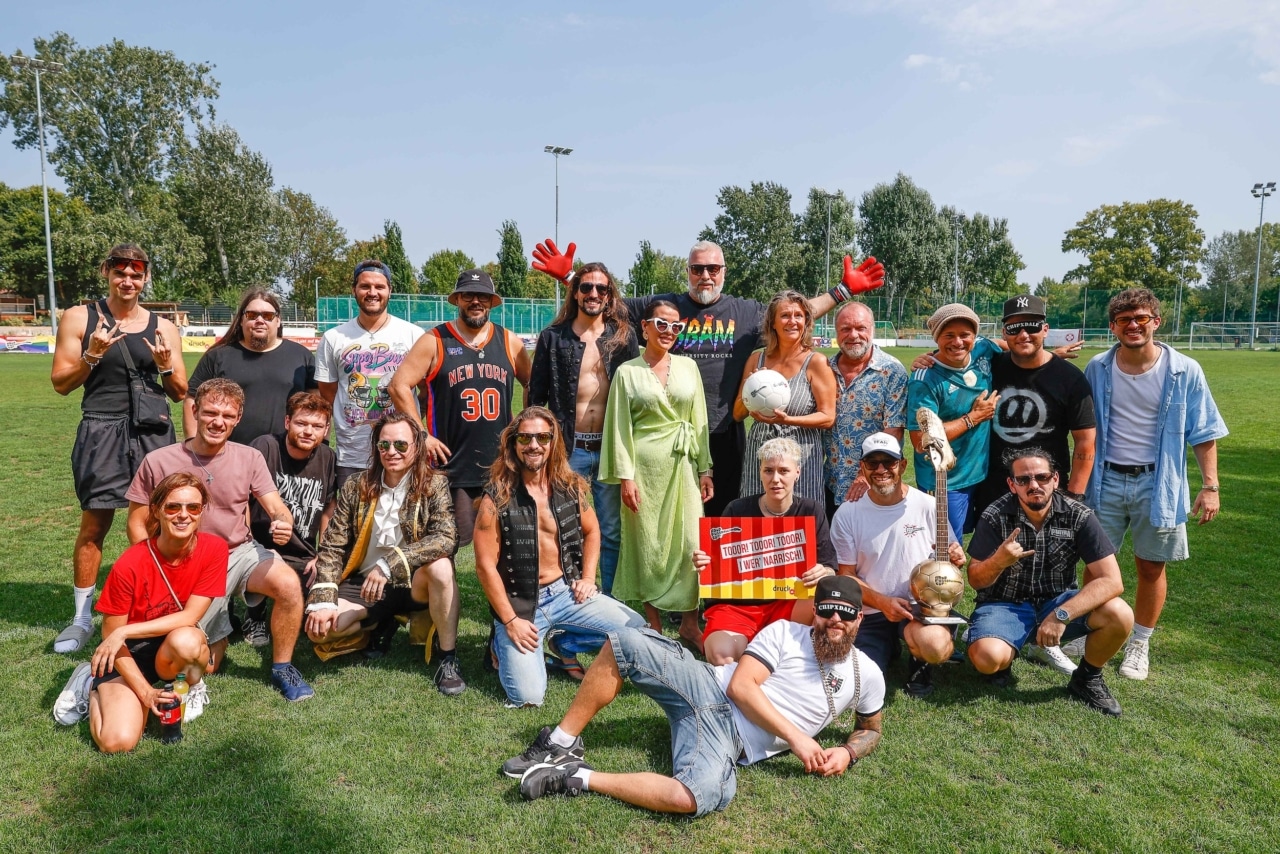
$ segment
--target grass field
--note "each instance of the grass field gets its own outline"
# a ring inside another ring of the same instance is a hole
[[[0,851],[23,851],[389,851],[1274,851],[1280,838],[1280,689],[1276,594],[1280,555],[1274,534],[1280,503],[1280,435],[1272,407],[1280,394],[1280,356],[1269,353],[1197,352],[1232,433],[1220,446],[1223,516],[1191,534],[1192,559],[1171,568],[1169,602],[1153,644],[1151,679],[1140,684],[1106,673],[1125,715],[1111,720],[1065,699],[1065,677],[1019,661],[1016,688],[994,692],[966,665],[943,668],[934,695],[920,702],[891,691],[881,748],[842,780],[810,779],[789,755],[740,772],[737,798],[726,812],[695,821],[658,817],[596,796],[525,803],[496,768],[566,709],[575,684],[555,678],[542,710],[505,711],[500,686],[479,666],[487,612],[467,549],[458,568],[463,595],[460,654],[470,690],[452,700],[436,693],[420,655],[401,632],[391,655],[373,664],[354,656],[322,665],[304,642],[294,660],[318,692],[313,701],[289,706],[269,687],[264,655],[242,643],[231,647],[225,672],[210,679],[212,705],[175,748],[147,738],[132,755],[102,756],[94,750],[86,726],[58,728],[48,710],[71,671],[92,649],[70,657],[52,653],[52,640],[71,612],[70,551],[79,518],[68,465],[80,398],[61,399],[50,388],[46,356],[0,356],[0,537]],[[670,770],[667,725],[652,703],[629,689],[585,732],[588,760],[604,770]],[[121,518],[106,547],[112,559],[126,546]],[[1132,556],[1126,545],[1120,562],[1132,587]],[[829,744],[846,733],[832,728],[820,740]]]

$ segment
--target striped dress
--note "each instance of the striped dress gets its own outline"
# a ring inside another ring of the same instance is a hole
[[[755,421],[748,435],[739,494],[745,496],[758,494],[762,492],[757,454],[764,442],[777,437],[791,438],[801,446],[805,456],[801,463],[801,475],[795,486],[794,495],[825,503],[825,485],[824,472],[825,450],[823,431],[817,428],[801,428],[789,425],[776,425]],[[785,411],[788,415],[797,416],[809,415],[816,411],[816,404],[806,370],[815,354],[811,352],[795,375],[789,381],[791,396]],[[757,363],[757,370],[764,368],[764,354],[760,353]]]

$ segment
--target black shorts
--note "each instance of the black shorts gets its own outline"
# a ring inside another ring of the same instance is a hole
[[[125,644],[132,658],[149,684],[153,685],[160,679],[155,668],[155,661],[159,650],[168,635],[127,640]],[[95,677],[90,690],[96,690],[101,684],[122,678],[116,668],[104,675]]]
[[[363,628],[373,628],[384,620],[399,615],[427,609],[428,603],[420,603],[412,599],[410,588],[385,586],[382,599],[371,605],[360,596],[365,579],[361,574],[354,572],[338,586],[338,596],[341,600],[354,603],[366,608],[368,615],[360,622]]]
[[[71,456],[72,469],[76,493],[82,510],[121,509],[130,506],[125,496],[146,453],[174,443],[176,438],[172,424],[160,432],[138,432],[131,425],[129,415],[120,416],[85,412],[78,428]]]

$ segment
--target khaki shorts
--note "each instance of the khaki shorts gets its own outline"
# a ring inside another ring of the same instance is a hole
[[[230,551],[227,575],[226,595],[213,600],[198,626],[203,630],[211,644],[229,637],[232,631],[229,610],[229,598],[235,596],[250,605],[258,605],[265,597],[261,594],[247,592],[246,586],[253,571],[263,563],[279,559],[275,552],[251,539]]]

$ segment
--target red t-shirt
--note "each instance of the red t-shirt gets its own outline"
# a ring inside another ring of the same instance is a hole
[[[225,595],[229,553],[227,542],[212,534],[198,532],[196,546],[190,554],[176,563],[169,563],[160,553],[153,540],[140,542],[127,549],[114,564],[105,582],[95,610],[106,615],[127,615],[128,624],[146,622],[180,611],[148,551],[149,541],[169,582],[184,608],[191,595],[215,598]]]

